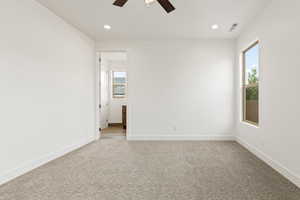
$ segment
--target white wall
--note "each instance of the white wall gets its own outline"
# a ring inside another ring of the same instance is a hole
[[[236,126],[239,139],[258,155],[286,176],[300,187],[300,137],[299,124],[300,108],[299,104],[300,100],[299,85],[300,63],[299,55],[300,49],[300,18],[299,16],[300,4],[299,0],[292,0],[286,1],[278,0],[274,0],[266,9],[244,32],[239,38],[237,46],[238,50],[238,54],[256,39],[260,39],[260,127],[256,128],[240,122],[240,117]],[[238,107],[241,108],[240,103],[241,95],[240,87],[238,89]],[[241,109],[240,109],[237,116],[241,116]],[[236,71],[241,70],[238,65]],[[237,82],[236,86],[241,85]]]
[[[99,110],[100,112],[100,127],[103,129],[108,127],[109,109],[110,98],[109,97],[109,62],[99,54],[99,56],[101,59],[101,65],[100,69],[101,73],[101,78],[100,83],[101,91],[100,89],[101,95],[101,109]]]
[[[22,1],[18,0],[2,0],[0,8],[0,22],[1,26],[0,37],[0,134],[0,184],[62,154],[93,140],[95,136],[95,55],[94,42],[33,0]]]
[[[128,54],[128,79],[129,139],[159,139],[184,139],[227,138],[233,134],[234,112],[234,41],[228,40],[198,40],[162,41],[107,41],[98,43],[97,50],[127,50]]]

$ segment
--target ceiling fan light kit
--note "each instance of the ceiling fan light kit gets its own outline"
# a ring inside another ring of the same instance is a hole
[[[149,6],[153,3],[157,1],[164,9],[167,13],[169,13],[175,10],[175,8],[171,3],[169,0],[144,0],[146,5]],[[128,0],[114,0],[116,1],[112,4],[119,7],[123,7],[126,4]]]
[[[148,6],[155,2],[157,0],[145,0],[145,4]]]

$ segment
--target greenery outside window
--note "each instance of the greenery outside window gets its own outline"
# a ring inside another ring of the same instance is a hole
[[[126,72],[119,72],[113,71],[112,74],[112,97],[115,98],[125,98],[126,96],[126,82],[127,76]]]
[[[243,52],[243,121],[253,124],[258,126],[259,124],[259,42],[257,41],[244,51]]]

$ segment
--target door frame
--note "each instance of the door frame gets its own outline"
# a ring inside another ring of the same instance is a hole
[[[95,73],[96,75],[96,82],[95,80],[96,88],[95,86],[96,92],[95,90],[96,96],[96,100],[95,98],[96,104],[96,133],[95,137],[98,141],[101,137],[101,129],[100,131],[101,123],[100,114],[101,110],[99,105],[101,104],[101,63],[100,61],[101,57],[101,53],[110,52],[114,52],[118,53],[119,52],[126,53],[127,55],[127,60],[126,64],[127,68],[127,119],[126,140],[127,138],[127,141],[131,134],[131,122],[131,112],[130,95],[129,78],[129,74],[130,68],[129,61],[128,50],[97,50],[96,53],[96,63],[97,61]]]

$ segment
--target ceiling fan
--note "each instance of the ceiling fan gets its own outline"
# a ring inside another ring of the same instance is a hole
[[[147,6],[148,5],[149,5],[155,2],[155,1],[159,1],[157,2],[164,8],[167,13],[169,13],[175,10],[175,7],[171,4],[169,0],[144,0]],[[122,7],[126,4],[128,0],[114,0],[116,1],[112,4],[116,6]]]

